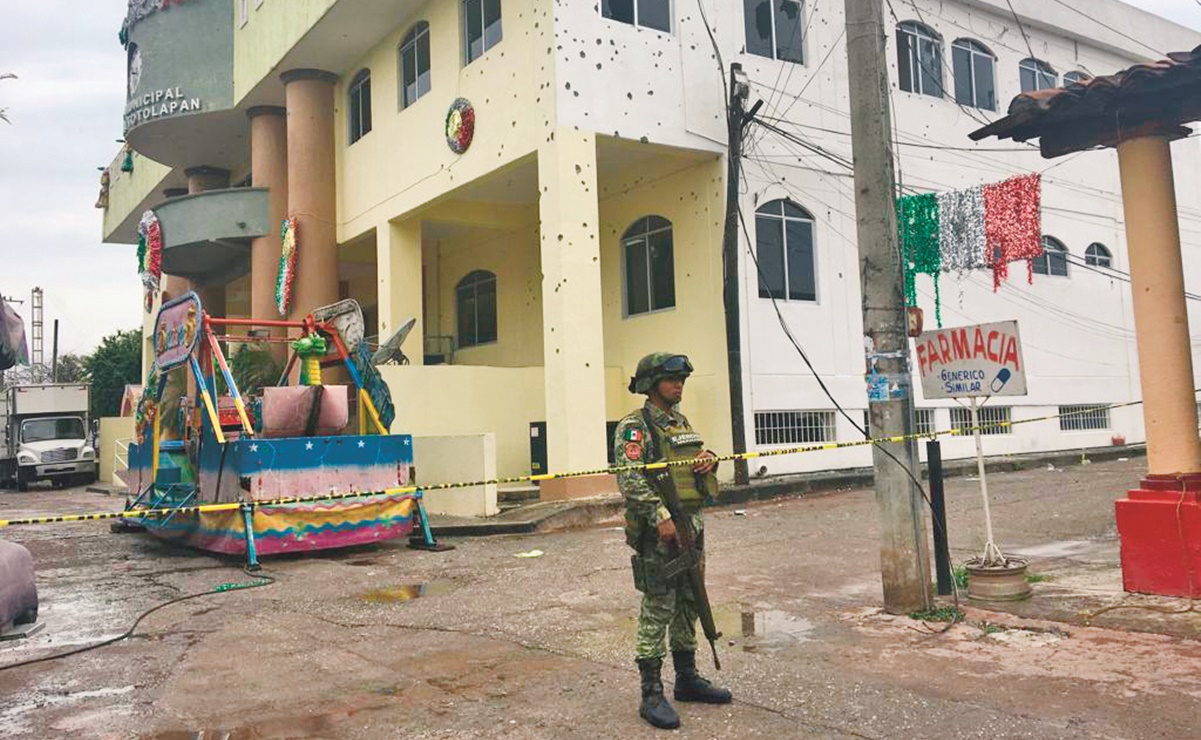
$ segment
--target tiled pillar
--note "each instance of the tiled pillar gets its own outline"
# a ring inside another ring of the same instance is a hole
[[[545,399],[549,472],[556,473],[607,468],[603,325],[595,135],[560,127],[538,153],[543,322]],[[617,490],[613,475],[542,481],[540,498],[547,500],[584,496]]]
[[[296,320],[318,307],[336,302],[338,298],[336,227],[335,126],[334,94],[337,76],[329,72],[313,69],[293,69],[282,74],[281,79],[285,86],[286,116],[288,216],[297,218],[299,253],[292,303],[291,317]]]
[[[230,173],[225,169],[207,166],[198,166],[185,169],[189,195],[211,190],[225,189],[229,187]],[[196,291],[200,298],[205,311],[212,317],[226,317],[226,293],[224,285],[208,284],[192,281],[190,289]]]
[[[279,319],[275,298],[275,285],[281,249],[280,226],[285,216],[288,203],[287,143],[286,112],[284,108],[272,106],[257,106],[246,112],[250,120],[250,148],[252,187],[267,188],[268,234],[254,239],[251,244],[250,269],[250,316],[257,319]]]

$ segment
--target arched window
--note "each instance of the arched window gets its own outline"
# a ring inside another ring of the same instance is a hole
[[[464,64],[470,63],[502,40],[501,0],[461,0],[464,40]]]
[[[1082,71],[1074,70],[1065,73],[1063,77],[1064,84],[1065,86],[1071,83],[1077,83],[1084,84],[1093,79],[1091,75]]]
[[[756,253],[759,269],[759,297],[808,301],[816,301],[816,281],[813,216],[803,208],[788,200],[774,200],[756,210]]]
[[[370,70],[362,69],[354,76],[348,88],[348,142],[352,145],[371,130],[371,97]]]
[[[1044,61],[1028,58],[1021,61],[1019,65],[1020,84],[1022,93],[1058,87],[1058,76],[1054,69]]]
[[[898,64],[899,81],[901,90],[939,97],[943,97],[942,58],[941,38],[925,25],[906,20],[897,26]]]
[[[497,341],[497,298],[496,277],[494,273],[484,270],[477,270],[470,273],[458,282],[456,289],[457,341],[458,347],[469,347]]]
[[[1085,259],[1086,265],[1101,267],[1111,267],[1112,261],[1112,256],[1109,250],[1103,245],[1099,243],[1093,243],[1086,248]]]
[[[744,21],[747,53],[774,59],[803,63],[804,3],[798,0],[744,0]]]
[[[1043,254],[1032,260],[1034,274],[1068,277],[1067,250],[1061,242],[1053,237],[1044,235],[1042,238]]]
[[[649,28],[667,33],[671,33],[671,0],[601,0],[601,11],[602,17],[636,26]]]
[[[625,314],[631,316],[675,307],[673,242],[671,222],[659,216],[647,216],[636,221],[624,234],[622,240],[625,277]]]
[[[401,88],[400,103],[401,108],[406,108],[431,89],[431,67],[429,23],[420,21],[411,28],[402,39],[399,49],[399,55]]]
[[[953,67],[956,101],[963,105],[992,111],[996,109],[995,70],[995,57],[990,50],[974,40],[966,39],[958,39],[952,45]]]

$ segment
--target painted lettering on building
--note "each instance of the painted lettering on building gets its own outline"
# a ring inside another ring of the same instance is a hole
[[[202,106],[200,97],[186,95],[179,85],[147,92],[132,98],[128,101],[125,111],[125,130],[153,119],[200,111]]]

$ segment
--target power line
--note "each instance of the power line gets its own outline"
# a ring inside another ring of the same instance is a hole
[[[1029,38],[1020,19],[1013,6],[1011,0],[1005,0],[1017,25],[1023,39],[1025,43],[1031,59],[1038,59],[1033,51]]]

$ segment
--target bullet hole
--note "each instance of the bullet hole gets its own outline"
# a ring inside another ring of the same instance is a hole
[[[596,69],[599,70],[603,69],[602,68],[602,63],[598,62],[596,65]]]
[[[604,39],[598,38],[596,40],[597,46],[602,45]]]
[[[582,168],[579,164],[575,164],[575,171],[577,175],[582,173]]]
[[[572,88],[572,84],[568,80],[565,84],[565,89],[567,90],[571,90]]]
[[[654,94],[654,90],[648,90],[647,92],[648,96],[653,96]]]
[[[579,92],[577,91],[573,91],[573,96],[575,97],[579,97]]]
[[[517,123],[515,120],[511,122],[512,127],[515,128],[517,124]],[[540,101],[540,97],[538,100]]]
[[[642,143],[648,143],[648,137],[644,136],[643,136],[638,140]]]
[[[582,49],[579,53],[580,58],[586,58],[586,51],[585,53]]]
[[[633,98],[632,92],[627,92],[627,99],[632,100]]]
[[[590,363],[586,362],[585,365],[586,368],[590,368]]]
[[[560,241],[560,242],[564,240],[564,236],[561,232],[557,237],[557,240]]]

